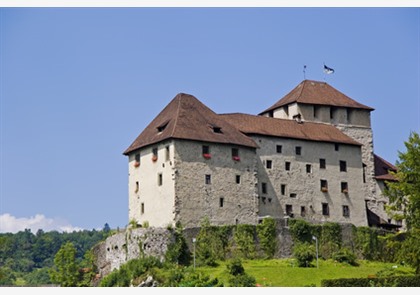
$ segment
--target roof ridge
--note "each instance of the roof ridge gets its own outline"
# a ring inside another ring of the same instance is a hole
[[[173,124],[172,132],[170,134],[171,137],[174,136],[176,128],[176,126],[178,121],[180,109],[182,96],[182,93],[178,93],[176,97],[177,99],[178,97],[178,103],[176,112],[175,117],[174,126]]]

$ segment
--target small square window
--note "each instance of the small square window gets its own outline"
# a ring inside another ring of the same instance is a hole
[[[289,162],[285,162],[285,169],[286,171],[290,171],[291,163]]]
[[[167,146],[165,148],[165,160],[168,161],[170,160],[170,148],[171,147]]]
[[[292,217],[293,217],[293,206],[288,204],[286,204],[286,215]]]
[[[320,161],[320,169],[325,169],[326,167],[326,161],[327,160],[323,159],[318,160]]]
[[[267,169],[271,169],[272,167],[272,160],[267,160],[266,163],[266,167]]]
[[[237,148],[232,148],[232,159],[235,161],[240,161],[239,153],[239,149]]]
[[[210,147],[207,145],[203,145],[202,148],[202,153],[205,154],[210,154]]]
[[[306,167],[306,173],[312,173],[312,168],[311,164],[307,164]]]
[[[282,145],[276,145],[276,152],[278,153],[282,153]]]
[[[265,183],[260,184],[263,185],[261,187],[263,195],[264,194],[268,193],[267,192],[267,184]]]
[[[219,201],[219,207],[221,207],[221,209],[224,205],[224,198],[220,198]]]
[[[346,161],[340,161],[340,171],[342,172],[346,172],[347,170]]]
[[[152,160],[153,162],[157,161],[158,157],[158,148],[153,148],[152,151],[153,156],[152,154]]]
[[[348,183],[346,182],[341,182],[341,192],[344,193],[348,193]]]
[[[336,144],[334,145],[335,151],[339,151],[339,144],[338,143],[334,143]]]
[[[320,181],[321,191],[324,192],[328,192],[328,185],[327,180],[322,180]]]
[[[140,153],[136,153],[138,154],[135,154],[135,161],[139,163],[140,161]]]
[[[281,195],[285,195],[286,193],[286,185],[285,184],[281,184]]]
[[[343,205],[343,216],[346,217],[350,217],[350,211],[349,206],[345,205]]]
[[[211,184],[211,175],[207,174],[205,176],[205,184]]]
[[[301,216],[304,217],[305,217],[306,213],[306,207],[305,206],[301,206]]]
[[[329,214],[329,204],[327,203],[322,203],[322,214],[328,216]]]
[[[241,176],[240,175],[236,175],[235,179],[237,184],[240,184],[241,182]]]
[[[302,147],[298,146],[297,147],[296,145],[295,150],[296,155],[301,155]]]
[[[291,193],[290,196],[290,198],[296,198],[297,196],[297,194],[295,193]]]

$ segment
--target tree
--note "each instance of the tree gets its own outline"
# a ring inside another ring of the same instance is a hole
[[[61,247],[55,256],[54,261],[54,266],[50,272],[51,280],[52,282],[60,284],[60,286],[65,287],[73,287],[77,286],[80,279],[79,276],[79,269],[78,265],[76,261],[76,249],[72,242],[67,242]]]
[[[420,242],[419,238],[420,230],[420,137],[418,133],[412,132],[409,137],[408,141],[404,143],[406,148],[406,152],[399,152],[399,159],[396,164],[397,172],[391,172],[396,178],[396,182],[387,182],[388,189],[384,193],[389,196],[392,205],[391,209],[402,211],[401,219],[405,219],[407,226],[407,237],[403,243],[401,249],[401,259],[414,268],[417,274],[420,274]]]
[[[404,143],[406,148],[406,152],[399,152],[399,159],[396,164],[397,170],[396,172],[389,172],[394,175],[397,181],[393,182],[386,182],[388,189],[384,192],[389,198],[392,206],[390,207],[392,211],[401,211],[402,215],[401,218],[406,220],[407,229],[415,228],[420,230],[420,137],[418,133],[412,132],[409,137],[408,141]]]

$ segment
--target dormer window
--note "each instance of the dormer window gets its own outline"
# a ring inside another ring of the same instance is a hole
[[[222,133],[222,128],[218,126],[213,126],[215,125],[211,126],[211,128],[212,128],[214,133],[217,133],[222,134],[223,132]]]
[[[164,132],[163,131],[167,126],[169,122],[170,121],[167,121],[161,125],[157,127],[158,133]]]

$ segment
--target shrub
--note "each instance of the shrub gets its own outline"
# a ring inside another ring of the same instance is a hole
[[[299,243],[294,246],[293,251],[293,255],[296,259],[299,267],[309,267],[311,266],[311,262],[316,258],[316,252],[313,245],[306,243]]]
[[[299,243],[310,242],[312,238],[311,227],[309,223],[304,220],[300,219],[292,219],[289,221],[290,227],[290,232],[295,243]]]
[[[325,280],[321,280],[321,287],[420,287],[420,276],[398,276],[394,277],[374,278],[348,278]]]
[[[272,218],[264,218],[262,222],[262,223],[257,225],[257,231],[260,244],[261,247],[264,252],[266,258],[273,258],[277,249],[276,228],[276,223],[274,219]]]
[[[342,248],[332,255],[332,259],[333,259],[341,263],[347,263],[353,266],[358,266],[358,264],[356,261],[356,255],[347,248]]]
[[[255,258],[256,249],[254,235],[255,237],[255,227],[251,225],[244,224],[240,224],[236,226],[234,237],[237,253],[240,257],[249,258]]]
[[[246,274],[240,259],[235,259],[228,263],[227,266],[227,270],[229,274],[229,286],[234,287],[252,287],[256,285],[256,279],[252,276]]]

